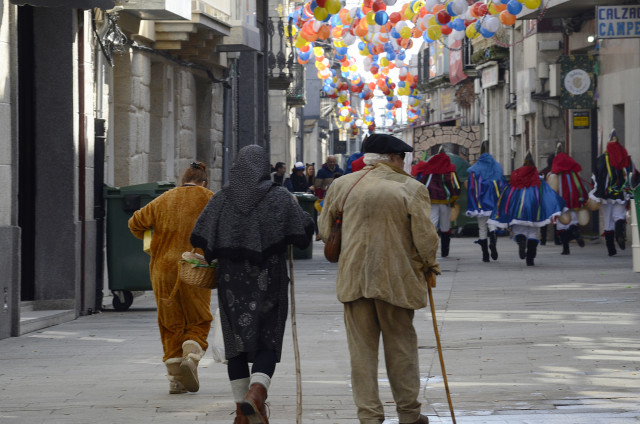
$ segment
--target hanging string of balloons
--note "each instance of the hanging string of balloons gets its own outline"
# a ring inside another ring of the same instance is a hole
[[[361,5],[347,9],[342,7],[340,0],[310,0],[289,15],[292,25],[287,36],[292,37],[298,63],[304,65],[313,59],[326,96],[338,100],[338,120],[351,127],[352,133],[356,135],[362,123],[351,106],[350,95],[358,95],[364,104],[363,120],[370,132],[375,131],[375,119],[372,100],[376,89],[382,92],[387,100],[385,117],[396,124],[396,110],[404,106],[400,97],[406,97],[407,121],[411,124],[422,114],[416,76],[410,73],[406,62],[406,51],[420,38],[429,44],[446,36],[454,40],[472,39],[478,37],[491,38],[503,26],[513,26],[524,7],[534,10],[540,6],[541,0],[503,0],[477,1],[470,5],[467,0],[413,0],[402,5],[398,11],[387,13],[387,7],[395,5],[397,0],[363,0]],[[348,51],[351,45],[356,45],[359,53],[362,57],[362,70]],[[325,56],[325,50],[330,46],[333,51],[333,61],[340,64],[339,72],[333,67],[330,59]],[[398,81],[394,81],[388,73],[396,67],[398,71]]]

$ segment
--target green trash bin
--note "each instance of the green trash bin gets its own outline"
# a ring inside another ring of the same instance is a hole
[[[133,302],[133,291],[145,291],[152,290],[149,271],[149,255],[143,251],[143,241],[133,236],[128,227],[128,221],[135,211],[141,208],[163,193],[174,187],[172,182],[154,182],[117,188],[105,185],[103,192],[104,197],[107,201],[107,221],[106,225],[107,263],[109,282],[109,290],[113,292],[113,305],[116,310],[127,310]]]
[[[315,209],[315,204],[317,197],[311,194],[303,193],[294,193],[300,205],[304,211],[308,213],[313,217]],[[300,249],[294,246],[293,249],[293,259],[311,259],[313,252],[313,243],[312,241],[306,249]]]

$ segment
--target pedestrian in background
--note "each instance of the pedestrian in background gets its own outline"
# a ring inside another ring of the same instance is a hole
[[[337,165],[337,161],[335,156],[331,155],[326,158],[326,163],[322,165],[321,169],[317,172],[315,184],[315,194],[319,199],[323,199],[327,190],[333,181],[336,177],[344,174],[344,171]]]
[[[526,156],[523,166],[513,171],[509,182],[502,191],[497,206],[492,213],[489,223],[502,228],[511,227],[514,239],[518,245],[518,250],[520,259],[526,260],[526,266],[536,265],[534,260],[537,255],[538,235],[538,229],[549,224],[554,217],[558,216],[566,210],[564,200],[544,181],[540,177],[530,153]]]
[[[449,252],[451,233],[450,226],[451,210],[459,196],[461,188],[456,172],[456,168],[446,153],[442,151],[433,156],[426,162],[422,161],[412,167],[411,173],[421,182],[427,186],[431,201],[431,220],[438,229],[441,241],[441,257],[447,257]]]
[[[284,162],[277,162],[274,167],[271,173],[271,180],[275,183],[279,185],[284,185],[288,177],[286,174],[286,166]]]
[[[412,152],[413,148],[392,135],[372,134],[364,145],[365,169],[344,176],[333,182],[327,194],[319,221],[320,233],[325,240],[330,233],[332,224],[343,207],[341,255],[339,259],[336,285],[338,300],[344,304],[344,317],[351,362],[351,381],[359,422],[365,424],[379,424],[385,420],[383,405],[378,393],[378,353],[380,334],[383,342],[387,372],[400,424],[428,424],[428,418],[420,413],[421,404],[418,400],[420,389],[417,336],[413,325],[414,311],[427,305],[427,272],[441,273],[436,257],[438,238],[436,230],[430,219],[429,193],[426,187],[403,171],[405,152]]]
[[[296,162],[291,172],[291,176],[285,181],[285,186],[290,192],[301,193],[305,193],[309,190],[308,180],[304,174],[305,170],[305,165],[301,162]]]
[[[234,399],[237,405],[235,424],[257,423],[269,424],[264,404],[276,365],[280,361],[288,309],[288,289],[289,279],[286,260],[286,249],[291,244],[302,249],[307,248],[313,233],[313,221],[288,191],[270,180],[268,159],[265,149],[256,145],[249,145],[240,150],[231,170],[229,183],[211,199],[200,216],[191,235],[192,245],[203,249],[207,262],[217,258],[217,289],[228,374]]]
[[[633,188],[640,182],[640,177],[625,147],[619,143],[615,129],[610,132],[610,140],[607,145],[605,152],[597,158],[595,173],[592,178],[594,182],[594,188],[590,194],[591,198],[600,203],[600,209],[604,224],[604,234],[609,257],[617,254],[614,242],[614,237],[620,249],[624,250],[626,246],[626,208],[631,197]]]
[[[467,209],[465,214],[470,217],[476,217],[478,224],[479,236],[477,242],[481,248],[483,262],[490,262],[490,257],[494,260],[498,260],[496,225],[487,223],[490,217],[492,212],[495,208],[500,194],[506,183],[503,173],[503,168],[489,153],[485,152],[480,155],[476,163],[467,169],[470,178],[464,183],[467,187]]]
[[[183,252],[194,249],[189,240],[193,228],[200,214],[213,194],[206,186],[208,181],[205,164],[201,162],[193,162],[183,173],[181,186],[167,191],[133,214],[128,223],[129,228],[133,235],[142,239],[146,230],[153,230],[150,251],[150,274],[152,286],[157,305],[158,324],[164,353],[163,357],[170,385],[169,394],[175,394],[199,391],[199,384],[196,367],[208,346],[207,340],[213,316],[210,311],[211,290],[181,284],[170,299],[171,294],[178,283],[179,261]]]

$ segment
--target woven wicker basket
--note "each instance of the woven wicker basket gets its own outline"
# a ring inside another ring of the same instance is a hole
[[[216,280],[216,274],[215,261],[211,264],[215,266],[210,266],[202,255],[198,254],[193,251],[189,252],[184,252],[180,261],[180,279],[185,283],[199,288],[214,289],[217,287]]]

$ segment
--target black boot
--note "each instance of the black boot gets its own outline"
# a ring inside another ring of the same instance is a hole
[[[547,226],[543,226],[540,230],[540,245],[546,245],[547,237],[547,230],[548,230]]]
[[[617,254],[617,253],[614,242],[614,231],[605,231],[604,234],[608,251],[608,256],[613,256]]]
[[[554,244],[557,245],[561,245],[562,243],[561,238],[560,240],[559,232],[556,225],[553,225],[554,237]]]
[[[562,242],[563,249],[561,253],[561,255],[568,255],[570,254],[570,250],[569,246],[570,236],[568,231],[566,230],[559,230],[559,236]]]
[[[450,237],[451,236],[450,232],[441,232],[441,255],[442,257],[446,257],[449,255]]]
[[[536,256],[538,241],[539,240],[532,239],[528,239],[527,241],[526,262],[527,266],[534,266],[534,259]]]
[[[581,235],[579,229],[577,225],[571,225],[568,230],[570,239],[572,238],[575,239],[577,243],[581,248],[585,246],[585,244],[584,240]]]
[[[517,243],[519,247],[519,255],[520,259],[525,259],[526,257],[526,238],[523,234],[519,234],[515,236],[515,240]]]
[[[498,259],[497,242],[497,235],[496,231],[493,231],[489,232],[489,246],[491,257],[491,259],[496,260]]]
[[[615,223],[615,239],[619,246],[621,250],[625,250],[626,234],[626,221],[621,219],[622,220],[617,220]]]
[[[490,262],[489,256],[488,245],[488,241],[487,239],[483,239],[481,240],[477,240],[476,243],[479,244],[482,250],[482,261],[485,262]]]

